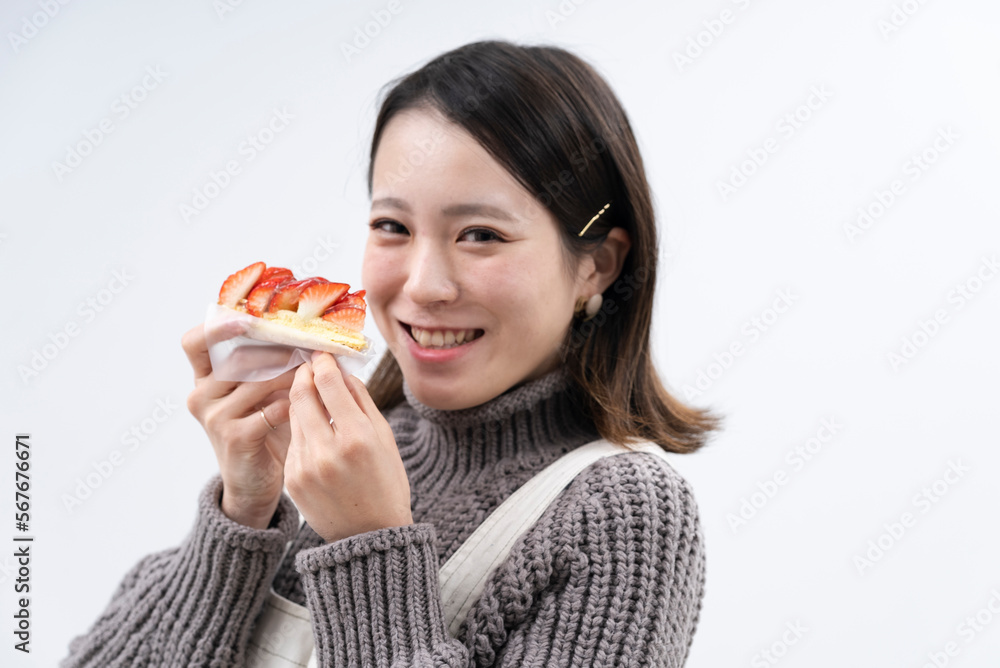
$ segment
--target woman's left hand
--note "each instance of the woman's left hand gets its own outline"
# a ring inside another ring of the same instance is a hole
[[[345,377],[330,353],[313,353],[312,361],[299,366],[289,391],[291,438],[284,467],[284,477],[288,493],[311,528],[328,542],[379,529],[412,524],[409,482],[391,428],[378,409],[362,381],[351,375]]]

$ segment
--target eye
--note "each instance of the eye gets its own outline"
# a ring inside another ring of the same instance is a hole
[[[369,224],[370,229],[375,230],[379,230],[387,232],[391,234],[394,230],[382,227],[386,225],[395,226],[405,231],[405,227],[396,221],[389,219],[379,219]]]
[[[487,238],[481,238],[478,240],[484,242],[499,241],[504,241],[497,233],[487,228],[473,228],[463,232],[462,237],[471,234],[487,235]]]

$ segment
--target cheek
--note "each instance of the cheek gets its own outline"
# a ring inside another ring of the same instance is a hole
[[[386,253],[370,245],[365,248],[362,267],[362,283],[366,291],[365,300],[372,310],[380,311],[391,297],[392,284],[396,279],[393,268],[398,268],[398,263],[392,263]]]
[[[563,272],[560,260],[545,249],[540,249],[494,268],[495,272],[508,290],[515,291],[525,299],[537,299],[549,306],[573,290],[569,280]]]
[[[465,283],[465,291],[467,295],[484,304],[489,304],[492,310],[501,313],[523,309],[538,291],[537,280],[538,271],[537,267],[533,269],[531,264],[514,258],[498,258],[494,261],[470,263],[463,270],[468,280]]]
[[[572,287],[558,265],[542,255],[529,258],[505,261],[485,268],[477,276],[476,283],[482,291],[478,298],[491,303],[494,312],[509,322],[516,323],[518,329],[525,333],[547,333],[560,323],[563,302],[571,302]]]

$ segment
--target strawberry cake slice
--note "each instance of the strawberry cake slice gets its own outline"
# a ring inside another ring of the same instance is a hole
[[[244,335],[254,339],[339,354],[367,351],[368,341],[362,333],[366,310],[363,290],[351,293],[349,284],[331,282],[321,276],[297,280],[289,269],[278,267],[268,267],[262,262],[256,262],[228,276],[219,292],[218,305],[252,316],[247,322],[248,330]]]

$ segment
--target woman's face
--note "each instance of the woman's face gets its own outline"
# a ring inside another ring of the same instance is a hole
[[[433,111],[422,109],[401,111],[387,123],[374,159],[370,229],[363,262],[363,280],[369,311],[398,362],[412,392],[422,402],[437,409],[452,410],[479,405],[518,385],[554,369],[562,362],[559,350],[570,325],[576,296],[584,294],[584,282],[566,273],[556,219],[464,130]],[[448,333],[466,337],[462,344],[447,345],[452,339]],[[410,333],[429,339],[419,344]],[[410,326],[428,330],[423,335]]]

